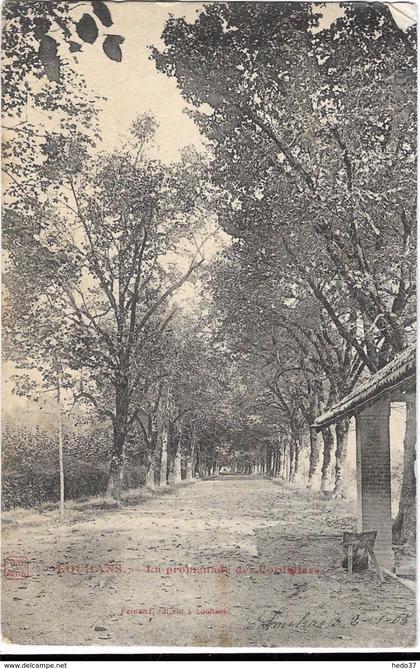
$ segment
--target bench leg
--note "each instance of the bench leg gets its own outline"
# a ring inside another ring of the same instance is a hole
[[[379,577],[381,584],[384,583],[384,579],[383,575],[382,570],[378,562],[375,554],[373,548],[369,546],[368,549],[369,554],[374,564],[375,568],[376,571]]]

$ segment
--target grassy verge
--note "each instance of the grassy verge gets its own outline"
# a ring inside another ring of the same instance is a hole
[[[20,527],[50,524],[54,525],[63,523],[71,524],[90,520],[104,513],[110,513],[117,512],[123,508],[140,505],[152,498],[171,494],[181,487],[193,485],[195,480],[190,482],[182,481],[175,485],[169,484],[164,488],[157,488],[153,491],[143,487],[129,489],[123,492],[120,500],[115,500],[105,495],[66,501],[64,517],[60,517],[59,504],[54,502],[49,502],[41,504],[36,508],[31,509],[18,507],[2,513],[2,527]]]

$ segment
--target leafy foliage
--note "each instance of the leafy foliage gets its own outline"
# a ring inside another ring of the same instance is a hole
[[[147,157],[147,146],[152,141],[155,125],[153,119],[142,117],[133,126],[133,143],[118,152],[91,161],[77,142],[61,138],[54,151],[51,145],[42,169],[48,189],[48,202],[37,206],[37,229],[31,233],[35,244],[28,258],[27,244],[21,244],[21,237],[10,230],[9,257],[15,271],[8,282],[11,300],[21,306],[10,314],[9,331],[12,344],[8,352],[21,367],[30,364],[48,376],[51,366],[63,368],[72,382],[75,401],[92,404],[101,416],[111,420],[114,431],[114,465],[120,469],[125,441],[136,414],[131,398],[141,392],[141,372],[135,365],[151,335],[158,341],[161,321],[165,327],[165,309],[170,298],[202,264],[203,256],[199,245],[192,251],[189,265],[183,273],[170,263],[164,263],[163,257],[179,252],[181,244],[193,243],[195,230],[199,227],[206,196],[201,183],[200,158],[192,152],[185,153],[181,162],[167,167]]]
[[[104,2],[94,1],[86,4],[91,7],[92,13],[86,12],[77,20],[77,9],[72,2],[53,3],[36,0],[24,3],[11,0],[5,4],[3,11],[4,31],[4,42],[3,47],[5,58],[3,73],[3,89],[6,105],[11,98],[15,104],[24,105],[26,101],[23,96],[23,91],[18,94],[18,76],[24,79],[27,74],[39,77],[46,75],[50,81],[59,82],[63,60],[60,47],[66,48],[72,53],[82,50],[82,45],[73,39],[76,35],[84,42],[92,44],[98,39],[99,31],[95,15],[103,26],[110,27],[113,23],[110,11]],[[119,38],[120,42],[124,41],[121,36],[114,36]],[[27,86],[25,92],[30,92]]]
[[[170,19],[163,33],[164,51],[152,51],[159,69],[176,78],[185,98],[196,107],[193,116],[213,149],[212,179],[220,191],[220,220],[227,232],[236,236],[265,240],[268,233],[272,250],[283,227],[286,242],[294,238],[305,246],[314,238],[331,272],[339,275],[372,335],[368,353],[370,369],[376,369],[407,344],[406,328],[413,316],[414,281],[410,269],[413,265],[415,221],[415,52],[414,31],[401,32],[385,5],[346,4],[345,14],[326,30],[316,31],[317,17],[310,5],[282,3],[278,5],[234,4],[207,6],[192,25],[181,19]],[[317,281],[311,288],[316,298],[333,308]],[[303,266],[301,275],[306,278],[313,270]],[[319,267],[318,258],[312,264]]]

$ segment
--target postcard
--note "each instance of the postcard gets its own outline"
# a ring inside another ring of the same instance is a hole
[[[2,5],[3,45],[2,81],[3,127],[2,648],[4,655],[39,649],[95,649],[140,652],[151,648],[267,651],[408,649],[416,647],[416,403],[416,6],[410,3],[190,2],[7,0]]]

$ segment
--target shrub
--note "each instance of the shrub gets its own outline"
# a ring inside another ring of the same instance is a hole
[[[17,507],[31,507],[47,502],[58,502],[60,489],[58,447],[56,438],[49,433],[38,428],[14,427],[5,425],[3,429],[2,451],[3,455],[2,490],[2,509],[7,510]],[[65,478],[65,499],[79,499],[103,494],[106,490],[109,467],[110,447],[112,443],[112,435],[109,429],[102,427],[97,427],[88,433],[65,432],[63,450]],[[125,489],[137,487],[143,484],[145,479],[145,469],[139,449],[131,448],[127,453],[123,485]]]

